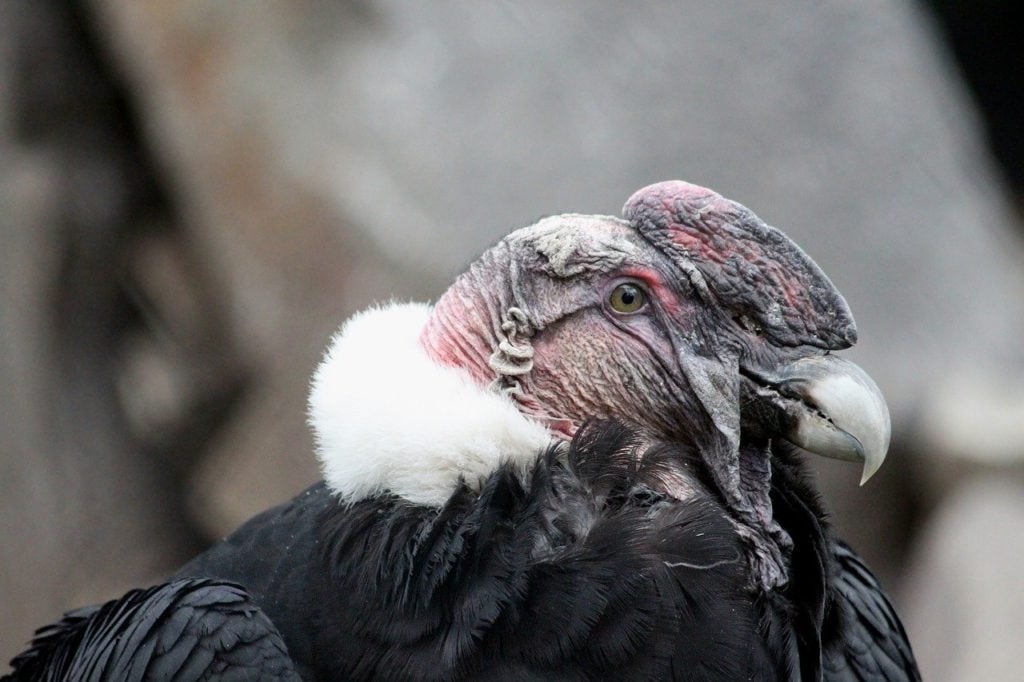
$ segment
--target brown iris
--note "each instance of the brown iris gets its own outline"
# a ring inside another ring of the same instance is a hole
[[[609,304],[614,311],[621,313],[632,313],[641,309],[646,304],[646,295],[642,288],[635,284],[631,283],[622,283],[615,287],[611,293],[609,299]]]

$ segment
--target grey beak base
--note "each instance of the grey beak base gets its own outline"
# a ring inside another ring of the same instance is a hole
[[[833,355],[799,359],[787,366],[774,379],[781,394],[799,399],[789,404],[790,427],[784,438],[808,451],[825,457],[864,463],[861,486],[881,467],[887,452],[891,435],[891,423],[886,403],[874,381],[857,365]]]

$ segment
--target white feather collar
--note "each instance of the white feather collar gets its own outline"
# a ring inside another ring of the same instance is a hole
[[[513,462],[527,467],[553,439],[542,425],[524,416],[509,398],[480,387],[461,369],[438,365],[429,358],[418,340],[432,309],[425,304],[392,304],[356,314],[337,331],[312,379],[308,411],[323,475],[329,487],[347,503],[389,491],[414,503],[439,506],[449,498],[461,478],[474,487],[503,462]]]

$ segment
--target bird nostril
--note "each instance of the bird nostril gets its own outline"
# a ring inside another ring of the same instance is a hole
[[[763,333],[763,327],[744,314],[739,315],[734,315],[733,320],[736,325],[750,333],[760,337]]]

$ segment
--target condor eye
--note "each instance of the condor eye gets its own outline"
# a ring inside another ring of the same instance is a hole
[[[646,302],[646,294],[640,286],[632,283],[622,283],[615,287],[612,291],[609,298],[609,304],[613,310],[619,313],[633,313],[643,308]]]

